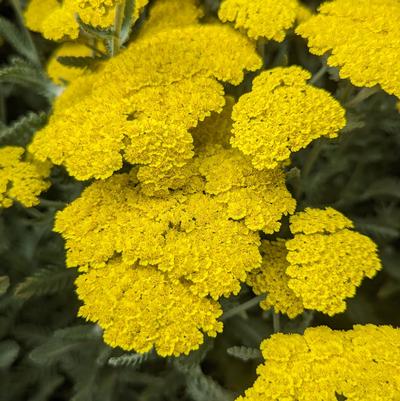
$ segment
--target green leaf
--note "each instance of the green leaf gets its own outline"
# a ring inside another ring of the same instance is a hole
[[[67,353],[73,350],[82,345],[82,341],[72,342],[65,341],[60,339],[50,339],[50,340],[36,348],[29,354],[30,359],[34,362],[41,365],[50,365],[56,362]]]
[[[20,298],[27,299],[33,296],[39,296],[55,294],[73,287],[73,282],[76,276],[76,271],[72,269],[63,268],[51,266],[40,269],[31,276],[27,277],[24,281],[17,286],[15,291],[15,295]]]
[[[117,357],[113,357],[109,358],[108,363],[110,365],[116,367],[123,366],[136,367],[141,365],[148,360],[152,358],[154,358],[154,352],[150,351],[151,352],[143,353],[144,354],[134,353],[135,354],[126,353],[122,355]]]
[[[34,58],[31,51],[30,45],[27,41],[25,35],[24,36],[15,25],[0,15],[0,36],[4,37],[4,38],[16,51],[30,60],[33,60]]]
[[[102,331],[99,326],[95,325],[78,325],[75,326],[57,330],[54,333],[54,337],[61,340],[78,341],[89,341],[101,338]]]
[[[83,22],[79,16],[77,14],[76,19],[81,29],[89,35],[101,40],[113,38],[115,34],[113,27],[107,28],[94,27],[90,25]]]
[[[23,146],[27,145],[30,141],[33,135],[36,131],[44,126],[47,120],[47,114],[43,112],[36,113],[31,112],[21,117],[15,121],[9,126],[0,127],[0,145],[16,145]]]
[[[262,358],[262,355],[260,350],[259,349],[242,346],[235,346],[227,349],[227,353],[232,356],[243,361],[246,361],[258,359]]]
[[[12,340],[8,340],[0,342],[0,370],[2,367],[2,369],[10,367],[14,361],[15,361],[18,356],[20,348],[17,342],[16,342]]]
[[[393,198],[400,199],[400,179],[396,177],[386,177],[377,181],[376,181],[361,195],[361,199],[365,200],[366,199],[381,197],[389,197]]]
[[[10,64],[0,68],[0,83],[11,84],[21,86],[29,89],[47,98],[51,101],[57,94],[59,88],[44,75],[43,72],[34,65],[28,62],[23,59],[15,57],[11,59]]]
[[[89,56],[85,57],[61,56],[56,59],[62,64],[69,67],[76,67],[81,68],[88,67],[92,66],[94,62],[100,61],[106,59],[103,57],[91,57]]]
[[[9,277],[7,276],[0,276],[0,296],[5,294],[7,291],[9,287],[10,283]]]

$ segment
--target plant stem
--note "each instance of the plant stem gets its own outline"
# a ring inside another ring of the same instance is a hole
[[[273,327],[274,333],[276,333],[280,332],[280,314],[273,311]]]
[[[328,67],[325,63],[324,65],[322,65],[320,69],[315,73],[309,81],[310,84],[315,84],[327,71]]]
[[[229,310],[222,316],[221,320],[226,320],[238,314],[250,309],[255,306],[261,301],[264,300],[265,296],[266,295],[262,294],[247,301]]]
[[[31,61],[35,64],[39,66],[41,66],[40,58],[33,40],[31,35],[28,29],[26,28],[24,19],[19,1],[20,0],[10,0],[11,5],[13,8],[23,33],[26,38],[28,44],[31,49]]]
[[[117,5],[115,10],[114,29],[114,36],[112,40],[112,56],[115,56],[119,52],[121,44],[121,30],[124,14],[125,5],[125,1]]]
[[[360,90],[360,92],[351,100],[344,105],[347,107],[352,107],[352,108],[356,106],[374,94],[379,91],[379,86],[375,85],[377,86],[375,86],[371,88],[366,87]]]

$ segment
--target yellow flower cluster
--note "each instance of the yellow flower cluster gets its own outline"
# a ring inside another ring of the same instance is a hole
[[[113,25],[115,14],[115,8],[121,1],[115,0],[30,0],[27,8],[25,14],[26,23],[28,28],[34,31],[42,33],[44,37],[51,40],[76,39],[79,35],[79,25],[76,19],[77,14],[84,23],[94,26],[101,27],[108,27]],[[138,18],[140,10],[148,3],[148,0],[135,0],[134,19]]]
[[[346,307],[346,298],[354,296],[356,290],[364,277],[372,278],[381,267],[376,245],[367,237],[351,230],[353,223],[334,209],[326,209],[308,209],[291,217],[290,226],[294,238],[286,241],[270,242],[264,242],[263,246],[264,256],[262,266],[249,275],[248,282],[257,294],[268,292],[267,298],[261,305],[264,309],[274,308],[276,312],[282,312],[293,318],[302,312],[304,308],[320,311],[329,315],[333,315],[344,311]]]
[[[39,203],[38,196],[51,185],[46,179],[50,173],[50,166],[46,163],[40,163],[24,158],[25,149],[21,147],[6,146],[0,149],[0,207],[6,208],[11,207],[15,200],[28,208]]]
[[[352,331],[334,331],[326,327],[308,328],[303,335],[295,334],[276,334],[262,343],[261,348],[266,363],[257,368],[258,377],[253,386],[245,392],[245,396],[238,397],[236,401],[274,401],[278,400],[293,401],[336,401],[339,394],[349,401],[395,401],[400,399],[400,330],[389,326],[355,325]]]
[[[86,70],[84,68],[62,65],[57,59],[58,57],[62,57],[66,56],[71,57],[86,57],[91,56],[93,51],[88,47],[83,44],[75,42],[65,42],[58,47],[53,53],[50,58],[46,68],[48,76],[57,84],[64,84],[72,81],[83,74]]]
[[[299,5],[298,0],[282,0],[278,1],[272,0],[224,0],[220,7],[218,15],[221,21],[226,22],[234,22],[236,28],[247,30],[247,34],[250,38],[257,39],[260,37],[271,39],[281,42],[285,37],[286,31],[293,26],[297,16]]]
[[[151,7],[148,18],[143,25],[140,31],[140,36],[153,34],[162,30],[196,24],[203,15],[203,11],[199,6],[197,0],[157,0]]]
[[[96,72],[82,76],[72,82],[57,100],[49,124],[35,135],[30,151],[40,160],[50,159],[54,164],[64,164],[71,175],[81,180],[94,177],[104,179],[122,167],[123,160],[141,165],[139,178],[159,179],[159,187],[155,191],[165,192],[165,179],[174,169],[181,168],[193,155],[193,139],[189,131],[212,112],[220,112],[225,102],[223,87],[219,81],[239,84],[243,78],[244,70],[254,70],[260,67],[261,62],[250,42],[243,36],[226,26],[197,24],[175,29],[167,29],[151,35],[147,35],[133,43],[119,55],[106,62]]]
[[[79,315],[99,324],[104,330],[104,340],[113,347],[119,346],[126,350],[134,350],[141,353],[147,352],[154,347],[159,355],[163,356],[185,354],[198,347],[203,341],[203,333],[213,336],[222,330],[222,323],[216,320],[223,313],[218,303],[207,298],[197,296],[191,292],[188,284],[179,282],[173,283],[162,273],[153,266],[133,266],[125,264],[118,258],[113,258],[104,268],[93,269],[77,278],[76,282],[78,297],[85,302],[80,308]]]
[[[340,77],[344,79],[349,78],[354,85],[372,87],[378,84],[387,92],[400,98],[400,72],[398,68],[398,62],[400,55],[400,2],[396,0],[362,0],[358,1],[346,0],[335,0],[324,3],[319,9],[319,13],[302,24],[297,28],[296,32],[308,40],[308,44],[312,53],[320,55],[330,52],[328,59],[328,65],[339,68]]]
[[[345,111],[335,99],[326,91],[307,84],[310,73],[297,66],[280,67],[262,72],[253,82],[253,88],[251,92],[242,96],[234,107],[232,117],[234,121],[231,141],[232,145],[251,157],[256,169],[275,168],[279,163],[288,159],[291,153],[307,146],[310,142],[319,137],[324,136],[332,138],[337,136],[339,130],[345,126]]]
[[[214,145],[200,153],[187,164],[182,174],[181,189],[170,191],[166,197],[147,196],[135,179],[135,169],[129,174],[117,174],[106,180],[96,182],[89,186],[78,199],[57,215],[55,228],[66,240],[68,266],[78,266],[88,283],[81,289],[83,281],[78,281],[78,292],[84,303],[80,314],[93,321],[98,321],[105,330],[105,338],[110,344],[142,351],[152,342],[162,353],[177,354],[196,348],[201,342],[198,334],[186,338],[187,333],[179,330],[179,322],[169,328],[175,332],[176,342],[162,336],[156,341],[156,333],[163,333],[159,326],[169,323],[156,317],[163,313],[161,309],[151,317],[149,310],[140,303],[125,302],[131,304],[129,313],[118,312],[109,325],[109,315],[102,315],[102,311],[111,310],[114,306],[107,306],[111,301],[115,304],[125,297],[127,291],[115,288],[124,294],[119,297],[113,295],[95,303],[96,298],[101,298],[102,285],[96,287],[94,279],[115,281],[113,273],[105,273],[110,270],[120,269],[128,275],[151,275],[156,276],[170,287],[172,299],[187,292],[187,304],[199,302],[199,310],[193,309],[201,321],[192,327],[199,328],[208,333],[218,331],[220,326],[216,319],[220,313],[210,299],[216,301],[222,296],[237,294],[249,271],[260,266],[261,258],[258,248],[260,244],[258,229],[270,233],[279,230],[281,215],[294,212],[295,204],[285,186],[284,174],[281,170],[256,171],[246,158],[237,151]],[[130,330],[130,326],[140,324],[130,318],[136,308],[147,315],[143,320],[147,330],[154,330],[145,346],[134,336],[122,335],[114,339],[116,333]],[[161,308],[160,301],[168,295],[158,296],[159,292],[154,292],[154,308]],[[170,313],[175,319],[184,312],[170,309]],[[212,324],[204,318],[204,314],[216,321]],[[127,279],[120,279],[125,283],[132,283]],[[182,320],[190,319],[185,315]],[[182,348],[185,341],[187,348]]]

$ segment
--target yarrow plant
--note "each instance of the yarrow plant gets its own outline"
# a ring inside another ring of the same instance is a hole
[[[383,269],[377,245],[345,206],[351,195],[341,179],[331,179],[334,186],[342,184],[340,200],[315,201],[320,176],[315,167],[318,160],[330,159],[326,149],[349,148],[352,134],[368,120],[368,101],[383,113],[397,113],[392,95],[400,96],[400,78],[396,65],[400,51],[399,36],[400,3],[396,0],[328,1],[315,11],[297,0],[273,1],[223,0],[213,12],[212,2],[189,0],[29,0],[22,16],[19,4],[14,9],[32,32],[57,42],[44,65],[25,27],[26,61],[14,60],[5,76],[7,85],[19,74],[36,71],[34,78],[19,77],[16,84],[31,85],[51,104],[46,120],[36,119],[27,130],[28,140],[13,140],[21,126],[10,129],[0,138],[6,145],[0,149],[0,204],[3,209],[26,207],[29,218],[43,218],[43,208],[50,207],[52,230],[64,239],[66,260],[61,272],[71,275],[80,305],[76,315],[94,325],[107,347],[95,363],[127,364],[151,358],[166,358],[185,378],[189,396],[196,400],[233,400],[227,391],[205,376],[200,365],[212,346],[220,352],[231,330],[256,338],[266,362],[257,368],[258,379],[238,400],[340,400],[398,400],[400,396],[399,369],[400,331],[383,320],[355,326],[351,331],[332,330],[335,315],[344,314],[361,286]],[[238,347],[228,348],[228,353],[243,360],[259,359],[261,353],[245,339]],[[235,318],[249,319],[250,308],[258,308],[257,330]],[[360,209],[368,210],[368,194],[360,196]],[[65,204],[56,199],[62,191],[70,192]],[[115,349],[128,353],[121,356],[110,358]]]

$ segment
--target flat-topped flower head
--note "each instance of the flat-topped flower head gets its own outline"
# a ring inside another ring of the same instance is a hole
[[[104,330],[104,341],[113,347],[120,347],[125,350],[142,353],[150,351],[154,347],[157,353],[162,356],[186,354],[196,349],[203,343],[205,334],[212,337],[222,330],[222,323],[217,320],[222,313],[222,309],[218,303],[207,298],[197,296],[191,292],[188,284],[179,282],[171,282],[166,275],[152,266],[132,266],[124,264],[119,258],[112,258],[103,268],[90,270],[76,279],[77,293],[83,304],[80,308],[79,315],[92,322],[98,323]]]
[[[369,238],[352,230],[354,224],[339,212],[331,208],[321,209],[308,208],[290,217],[290,229],[295,238],[273,242],[264,241],[261,250],[264,258],[261,266],[250,273],[247,279],[248,283],[257,294],[267,293],[267,298],[260,304],[265,310],[273,307],[275,311],[284,313],[293,318],[306,309],[316,310],[331,315],[343,312],[346,308],[346,299],[354,296],[357,288],[365,277],[372,278],[381,267],[375,243]]]
[[[234,121],[231,142],[232,146],[237,148],[250,157],[256,169],[274,168],[281,162],[288,160],[291,153],[306,147],[313,140],[323,136],[330,138],[336,137],[340,129],[345,126],[345,111],[337,101],[326,91],[307,84],[307,80],[311,77],[309,72],[297,66],[280,67],[262,72],[253,82],[253,88],[251,92],[243,95],[233,109],[232,117]]]
[[[233,22],[236,28],[245,30],[250,38],[254,39],[263,38],[272,39],[279,42],[284,40],[287,30],[292,27],[296,19],[299,4],[297,0],[282,0],[278,1],[272,0],[224,0],[221,5],[218,14],[221,21],[226,22]]]
[[[166,191],[169,187],[163,187],[163,181],[173,170],[181,167],[193,157],[193,140],[189,131],[213,112],[221,112],[225,102],[223,86],[219,81],[239,84],[243,78],[245,70],[259,69],[260,60],[251,43],[244,37],[229,27],[214,25],[192,25],[187,27],[165,30],[153,35],[147,35],[133,43],[122,53],[102,65],[96,72],[82,76],[72,82],[56,101],[53,114],[47,126],[37,132],[29,149],[40,160],[50,159],[56,164],[63,164],[70,174],[80,180],[95,178],[105,179],[121,168],[124,160],[140,166],[139,177],[158,177],[159,181],[154,189],[154,193]]]
[[[346,0],[334,0],[322,4],[319,13],[298,26],[296,32],[307,40],[311,52],[318,55],[329,54],[327,62],[331,66],[339,68],[339,76],[344,79],[349,78],[354,85],[362,87],[372,87],[378,84],[388,93],[400,97],[400,72],[398,66],[398,62],[400,55],[400,23],[400,2],[396,0],[362,0],[358,1]]]
[[[400,330],[389,326],[357,325],[351,331],[334,331],[325,326],[306,329],[304,335],[296,334],[275,334],[261,344],[261,349],[266,362],[257,369],[258,377],[253,386],[246,391],[244,396],[239,397],[236,401],[274,401],[278,400],[293,401],[302,400],[325,401],[335,401],[339,395],[350,401],[396,401],[400,396],[400,385],[398,371],[400,363]]]
[[[298,297],[302,297],[304,308],[317,310],[330,315],[342,312],[346,309],[346,298],[355,296],[356,289],[361,283],[364,277],[372,278],[381,267],[376,244],[368,237],[351,230],[352,222],[333,209],[329,208],[323,210],[308,209],[291,217],[291,229],[295,237],[285,243],[288,250],[287,259],[290,265],[285,271],[290,278],[288,285]],[[312,218],[315,222],[315,230],[312,230]]]
[[[50,173],[50,165],[47,163],[42,163],[31,160],[28,157],[24,157],[25,149],[21,147],[7,146],[0,149],[0,207],[6,208],[11,207],[15,200],[27,208],[39,204],[39,195],[50,187],[50,183],[47,179]]]

